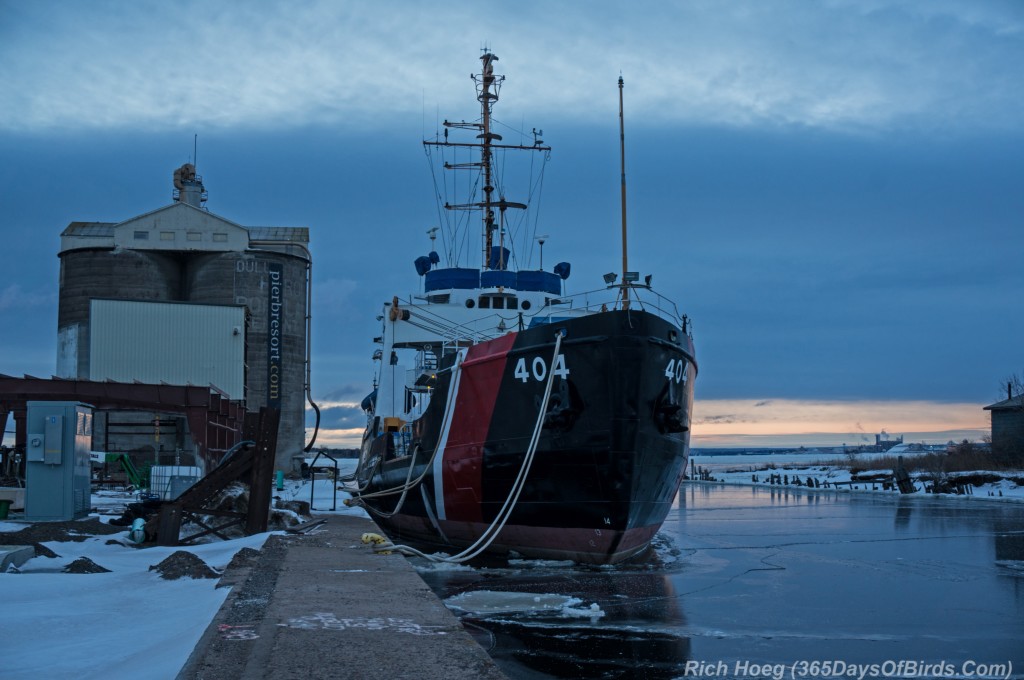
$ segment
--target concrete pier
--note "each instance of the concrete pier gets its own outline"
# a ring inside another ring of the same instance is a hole
[[[405,558],[398,554],[380,555],[359,540],[364,532],[380,532],[371,520],[349,516],[329,516],[326,523],[306,534],[270,537],[259,554],[229,568],[221,581],[233,589],[179,675],[179,680],[318,678],[477,678],[498,680],[505,677],[485,652],[422,581]]]

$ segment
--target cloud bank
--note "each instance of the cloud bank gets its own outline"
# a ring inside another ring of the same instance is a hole
[[[822,3],[784,2],[657,2],[517,3],[482,16],[477,5],[455,1],[444,7],[407,1],[383,3],[155,2],[41,2],[0,4],[0,130],[29,131],[135,128],[149,130],[300,127],[313,124],[367,126],[389,116],[433,120],[435,109],[449,114],[466,99],[470,72],[485,41],[498,55],[519,103],[543,120],[604,121],[615,115],[615,79],[621,71],[627,82],[629,112],[639,121],[736,126],[802,126],[855,131],[897,127],[1020,129],[1024,98],[1017,71],[1024,60],[1024,22],[1015,3],[837,1]]]

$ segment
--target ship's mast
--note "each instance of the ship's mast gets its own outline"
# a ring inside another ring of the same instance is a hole
[[[492,179],[491,150],[492,136],[491,129],[491,103],[497,101],[500,81],[496,81],[493,71],[493,62],[497,60],[496,55],[485,50],[481,57],[483,66],[481,75],[478,81],[478,99],[481,104],[482,130],[482,140],[481,161],[484,177],[484,202],[485,206],[483,214],[484,242],[482,263],[485,267],[489,266],[489,257],[493,243],[493,233],[495,229],[493,204],[492,197],[494,190]],[[499,263],[500,269],[504,263]]]
[[[549,152],[551,148],[543,145],[536,133],[533,146],[501,144],[502,136],[492,131],[492,106],[498,101],[500,88],[506,76],[494,74],[494,62],[499,61],[497,56],[485,49],[481,56],[482,72],[471,76],[476,84],[478,100],[481,106],[481,122],[460,122],[444,121],[445,132],[443,141],[424,141],[424,145],[435,146],[480,148],[480,160],[476,162],[460,163],[445,163],[444,168],[451,170],[480,170],[483,182],[481,201],[459,204],[444,203],[447,210],[482,210],[482,268],[490,268],[490,254],[495,241],[493,232],[498,231],[499,259],[495,264],[497,269],[504,269],[508,263],[504,261],[504,247],[505,211],[510,208],[526,210],[528,205],[506,200],[505,196],[495,196],[493,165],[494,149],[510,149]],[[448,129],[470,129],[479,131],[476,143],[448,142]]]
[[[626,274],[628,270],[627,241],[626,196],[626,185],[624,139],[624,124],[623,95],[624,81],[620,74],[618,81],[620,111],[619,109],[620,127],[620,154],[621,176],[621,218],[622,240],[622,278],[621,293],[622,309],[629,310],[629,284],[626,279]]]

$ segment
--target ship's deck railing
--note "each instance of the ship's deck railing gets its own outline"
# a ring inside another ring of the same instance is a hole
[[[604,311],[623,309],[621,295],[623,284],[615,284],[606,287],[558,297],[558,303],[550,305],[544,315],[559,317],[558,310],[572,310],[573,315],[582,315]],[[689,320],[687,316],[680,313],[678,307],[673,301],[658,293],[646,285],[636,284],[624,284],[629,292],[629,309],[639,309],[656,315],[676,325],[682,325],[684,330],[689,333]]]
[[[519,327],[519,314],[509,318],[499,313],[492,314],[494,326],[485,325],[482,329],[480,324],[491,317],[476,318],[473,324],[459,324],[435,312],[430,306],[406,302],[407,307],[415,315],[406,322],[435,334],[441,341],[441,352],[443,356],[457,349],[492,339]],[[601,288],[553,298],[545,306],[522,318],[525,327],[535,325],[538,320],[548,322],[575,316],[581,316],[623,308],[621,297],[622,283]],[[630,309],[646,311],[681,327],[688,336],[691,332],[689,318],[680,313],[675,303],[646,285],[636,284],[624,284],[628,290]]]

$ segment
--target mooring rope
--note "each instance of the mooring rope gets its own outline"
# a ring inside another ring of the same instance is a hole
[[[388,542],[374,545],[374,552],[396,551],[406,555],[417,556],[434,562],[459,563],[472,559],[482,553],[491,545],[505,525],[517,503],[536,452],[554,381],[555,371],[550,370],[540,410],[523,463],[507,499],[493,521],[475,542],[461,552],[453,556],[444,556],[424,553],[409,546],[392,544]],[[554,354],[551,365],[553,370],[559,355],[563,335],[560,331],[556,336]]]

